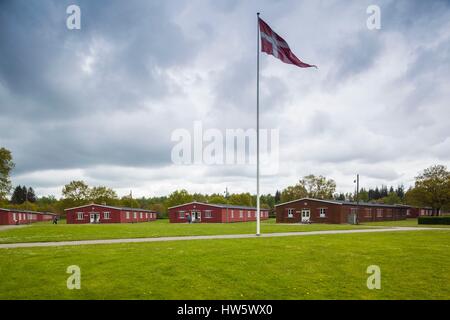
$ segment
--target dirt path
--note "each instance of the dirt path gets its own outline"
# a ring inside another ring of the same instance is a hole
[[[121,239],[88,240],[72,241],[50,242],[20,243],[4,244],[0,244],[0,249],[17,248],[42,247],[65,246],[91,245],[108,244],[139,243],[155,242],[176,241],[202,240],[221,239],[236,239],[259,238],[285,237],[292,236],[304,236],[317,235],[340,234],[368,233],[385,232],[396,232],[417,231],[421,231],[425,230],[430,231],[434,231],[441,230],[450,231],[450,228],[433,228],[411,227],[391,227],[393,228],[373,229],[345,230],[315,231],[303,232],[266,233],[258,237],[253,234],[216,235],[194,236],[163,237],[145,238]]]

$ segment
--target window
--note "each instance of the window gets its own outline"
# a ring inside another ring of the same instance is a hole
[[[371,216],[371,209],[370,208],[366,208],[365,211],[365,216],[368,218],[372,217]]]
[[[251,211],[248,211],[247,213],[247,217],[250,218],[251,218]]]
[[[16,213],[13,213],[13,219],[15,222],[17,218]]]
[[[19,221],[22,220],[22,215],[20,212],[18,215],[18,219]]]
[[[185,217],[185,211],[179,211],[179,219],[184,219]]]
[[[130,212],[126,212],[126,219],[130,219]]]
[[[143,219],[143,212],[140,212],[140,219]]]
[[[212,218],[212,214],[211,210],[206,210],[205,213],[205,218]]]
[[[104,212],[103,215],[105,220],[111,219],[110,218],[110,212]]]
[[[136,219],[137,217],[137,212],[133,212],[133,218]]]
[[[326,216],[326,208],[320,208],[319,210],[320,218],[325,218]]]
[[[288,218],[293,218],[294,213],[294,209],[290,208],[288,210]]]
[[[231,210],[231,218],[234,218],[234,210]]]
[[[377,209],[376,212],[377,213],[377,217],[383,217],[383,209]]]
[[[83,213],[82,212],[78,212],[77,215],[77,220],[83,220]]]
[[[240,218],[243,218],[243,210],[240,210],[239,215]]]
[[[145,218],[148,219],[148,213],[145,213]]]

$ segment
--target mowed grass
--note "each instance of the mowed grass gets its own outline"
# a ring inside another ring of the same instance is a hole
[[[81,240],[114,239],[156,237],[173,236],[211,235],[234,234],[251,234],[256,232],[256,222],[251,222],[220,224],[172,224],[167,220],[156,220],[158,221],[130,224],[103,224],[93,225],[89,224],[79,225],[60,223],[57,226],[50,223],[39,223],[28,226],[0,231],[0,243],[38,242]],[[300,224],[290,225],[276,224],[274,219],[261,222],[261,231],[264,233],[287,232],[302,232],[324,230],[344,230],[351,229],[372,228],[369,226],[362,226],[321,224],[301,225]]]
[[[450,299],[450,231],[431,230],[361,234],[317,235],[298,237],[182,241],[151,243],[78,246],[43,248],[0,249],[0,299]],[[66,286],[67,277],[66,270],[69,265],[78,265],[81,269],[81,290],[68,290]],[[369,265],[378,265],[381,269],[381,290],[369,290],[366,285],[368,275],[366,271]]]
[[[369,222],[365,222],[360,225],[363,226],[375,226],[380,227],[384,226],[389,227],[424,227],[437,228],[435,227],[442,228],[450,228],[450,225],[420,225],[418,224],[418,220],[417,218],[414,218],[410,219],[394,221],[387,221]]]

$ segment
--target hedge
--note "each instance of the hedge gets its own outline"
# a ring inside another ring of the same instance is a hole
[[[424,224],[443,225],[450,225],[450,216],[431,216],[427,217],[419,217],[418,220],[418,224]]]

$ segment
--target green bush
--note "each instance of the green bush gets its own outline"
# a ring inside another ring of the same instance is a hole
[[[450,216],[432,216],[428,217],[419,217],[418,220],[418,224],[422,224],[445,225],[450,225]]]

